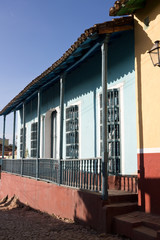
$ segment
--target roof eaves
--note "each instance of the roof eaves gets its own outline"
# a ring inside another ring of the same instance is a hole
[[[135,11],[139,9],[144,8],[146,1],[147,0],[118,0],[120,1],[115,1],[114,6],[110,8],[109,15],[112,16],[120,16],[134,14]]]

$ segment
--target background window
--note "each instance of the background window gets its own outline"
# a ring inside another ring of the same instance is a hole
[[[20,156],[22,159],[23,155],[23,126],[20,130]],[[25,128],[25,138],[24,145],[26,149],[26,126]]]

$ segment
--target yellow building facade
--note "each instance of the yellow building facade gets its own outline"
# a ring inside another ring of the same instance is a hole
[[[160,181],[160,113],[160,109],[159,105],[160,101],[160,67],[154,67],[152,63],[148,52],[152,47],[154,42],[160,39],[160,33],[159,29],[160,25],[160,0],[155,0],[153,1],[146,1],[145,8],[136,11],[134,18],[135,18],[135,65],[136,79],[137,123],[137,144],[138,164],[139,186],[139,197],[138,195],[139,206],[147,212],[160,213],[160,208],[158,203],[160,199],[160,193],[158,192]]]
[[[137,141],[137,153],[138,175],[138,203],[142,210],[153,213],[160,214],[160,208],[159,204],[160,200],[160,193],[159,189],[160,183],[160,69],[158,66],[154,67],[150,58],[148,51],[152,48],[155,41],[160,39],[160,0],[121,0],[115,2],[114,6],[110,10],[110,16],[120,16],[126,14],[132,14],[134,18],[135,53],[136,93]]]
[[[160,39],[160,30],[159,32],[160,24],[160,0],[155,0],[153,1],[147,1],[144,9],[138,10],[135,14],[135,62],[136,74],[137,112],[137,148],[138,152],[156,153],[160,151],[160,108],[158,107],[160,100],[160,68],[153,66],[148,52],[152,48],[154,41],[155,41]]]

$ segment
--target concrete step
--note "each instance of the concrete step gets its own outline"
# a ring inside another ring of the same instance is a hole
[[[143,225],[152,229],[156,231],[160,231],[160,222],[156,221],[157,220],[150,218],[152,219],[143,219],[142,222]]]
[[[113,232],[120,235],[128,237],[133,240],[152,240],[157,239],[155,240],[160,240],[160,216],[156,215],[147,214],[143,212],[136,211],[130,213],[118,216],[115,216],[113,222]]]
[[[135,211],[137,211],[138,207],[137,203],[135,202],[131,203],[133,202],[124,202],[122,203],[116,203],[107,205],[108,212],[112,213],[115,216],[123,214],[125,214]]]
[[[157,240],[157,232],[154,230],[148,227],[142,225],[142,226],[137,227],[133,229],[133,235],[132,239],[135,240]]]
[[[109,204],[114,203],[130,202],[137,202],[138,200],[138,194],[134,193],[131,193],[123,191],[119,191],[119,194],[117,194],[118,190],[115,195],[114,192],[116,191],[112,190],[109,190],[109,197],[108,202]]]
[[[109,204],[105,206],[106,210],[107,218],[107,230],[108,234],[110,232],[115,232],[116,234],[116,231],[114,231],[114,223],[113,218],[116,216],[128,213],[135,211],[137,211],[138,205],[137,207],[137,203],[133,202],[134,203],[130,202],[124,202],[126,203],[121,203]]]
[[[132,239],[133,237],[133,228],[140,226],[143,223],[139,220],[131,217],[130,216],[129,214],[124,214],[126,215],[122,215],[114,217],[113,224],[113,232],[115,233],[123,236],[123,235]]]

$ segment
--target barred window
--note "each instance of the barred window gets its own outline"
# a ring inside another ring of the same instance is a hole
[[[37,122],[33,123],[31,125],[31,157],[36,157],[37,155]]]
[[[79,154],[79,120],[78,105],[74,105],[66,109],[66,157],[69,158],[78,158]]]
[[[20,130],[20,156],[22,159],[23,155],[23,126]],[[25,129],[25,135],[24,146],[26,146],[26,126]]]
[[[51,158],[52,158],[56,159],[57,155],[57,111],[53,111],[51,115]]]
[[[119,173],[120,171],[120,116],[119,93],[119,89],[111,89],[113,90],[108,90],[107,95],[108,99],[107,106],[108,111],[107,114],[107,139],[108,147],[107,145],[108,151],[108,161],[109,173],[114,174]],[[102,155],[102,93],[100,96],[100,155]]]

